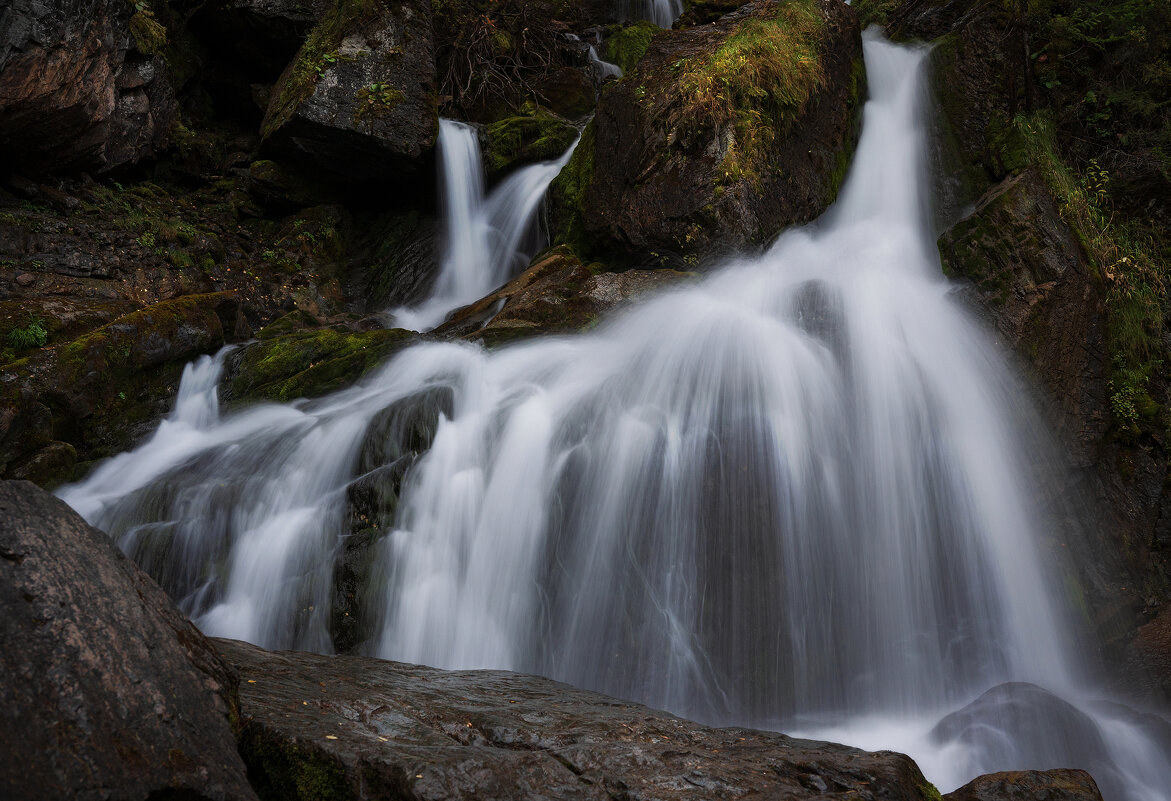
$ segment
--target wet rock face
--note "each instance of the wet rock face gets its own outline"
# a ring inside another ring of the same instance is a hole
[[[1101,801],[1102,796],[1092,776],[1083,770],[1056,769],[1047,771],[1028,771],[1004,772],[982,776],[944,797],[945,801]]]
[[[762,2],[750,4],[710,25],[657,33],[632,73],[603,90],[592,127],[587,130],[569,166],[552,186],[559,236],[591,253],[625,252],[633,266],[691,264],[703,258],[767,242],[784,227],[815,218],[833,201],[849,160],[858,129],[858,111],[865,91],[858,24],[851,8],[836,0],[812,0],[789,4]]]
[[[266,146],[285,157],[306,161],[336,177],[368,184],[385,178],[428,180],[431,175],[429,163],[438,130],[430,3],[419,0],[345,0],[327,13],[306,39],[299,52],[274,87],[262,127]]]
[[[1063,221],[1045,183],[1033,169],[1001,181],[984,195],[971,213],[942,234],[938,242],[943,268],[949,275],[973,281],[970,292],[1004,341],[1023,355],[1053,401],[1053,420],[1059,433],[1076,448],[1076,455],[1082,466],[1092,464],[1097,443],[1105,433],[1108,420],[1096,411],[1104,405],[1107,370],[1104,310],[1095,299],[1101,290],[1072,231]]]
[[[0,19],[0,162],[0,166],[25,173],[62,172],[81,170],[104,172],[151,157],[169,129],[177,111],[174,96],[163,60],[152,45],[131,33],[146,17],[125,0],[12,0]]]
[[[193,799],[254,799],[236,748],[228,716],[234,705],[235,675],[210,644],[151,580],[120,553],[105,534],[89,526],[63,503],[26,482],[0,482],[0,680],[4,700],[0,707],[0,798],[140,799],[169,797]]]
[[[44,483],[57,483],[70,477],[77,455],[82,462],[124,450],[152,429],[169,404],[185,362],[224,344],[226,324],[228,340],[234,338],[241,323],[239,303],[231,293],[210,293],[162,302],[118,317],[65,345],[44,349],[0,367],[0,477],[25,478]],[[244,323],[240,337],[251,334]]]
[[[536,258],[529,268],[497,291],[473,304],[454,311],[446,322],[433,332],[440,337],[460,337],[493,346],[542,334],[572,333],[592,328],[605,315],[616,311],[639,297],[692,279],[695,274],[669,270],[631,270],[621,273],[593,272],[579,260],[569,246],[559,246]]]
[[[537,677],[490,671],[445,671],[366,658],[267,652],[241,642],[217,640],[217,647],[241,673],[241,749],[260,797],[276,799],[342,798],[489,799],[674,799],[791,798],[926,799],[930,788],[910,758],[890,752],[869,753],[838,745],[793,739],[780,734],[741,729],[712,729],[660,712]]]

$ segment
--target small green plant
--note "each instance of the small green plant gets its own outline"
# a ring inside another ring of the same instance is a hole
[[[44,347],[48,338],[48,332],[42,320],[38,318],[33,320],[23,328],[17,328],[10,331],[7,338],[9,343],[14,349],[19,350],[36,347],[37,348]]]
[[[145,247],[152,248],[156,247],[156,234],[152,231],[145,231],[136,240],[139,244]]]
[[[369,118],[372,126],[374,117],[385,116],[390,110],[404,99],[404,94],[387,83],[370,83],[358,91],[355,96],[358,106],[354,114],[355,123],[365,117]]]
[[[151,55],[161,52],[168,42],[167,30],[156,18],[154,13],[146,0],[134,0],[133,4],[135,11],[129,21],[129,28],[138,50],[145,55]]]

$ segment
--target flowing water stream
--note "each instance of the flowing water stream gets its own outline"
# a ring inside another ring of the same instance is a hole
[[[61,495],[156,575],[205,631],[265,645],[330,651],[335,564],[346,550],[355,486],[401,487],[391,528],[368,554],[367,605],[375,611],[366,649],[383,657],[453,668],[489,667],[535,672],[715,723],[753,725],[910,753],[945,793],[981,772],[1011,768],[1090,767],[1111,801],[1167,801],[1171,778],[1171,727],[1162,718],[1090,699],[1065,613],[1037,547],[1046,523],[1035,511],[1019,407],[1024,394],[981,329],[960,311],[939,271],[924,173],[925,127],[920,121],[922,52],[866,37],[870,95],[855,161],[837,204],[816,223],[784,234],[762,257],[734,262],[700,284],[654,298],[586,336],[542,339],[489,352],[468,344],[430,343],[410,348],[361,385],[316,401],[218,415],[214,390],[224,353],[189,367],[176,411],[144,446],[112,460]],[[441,410],[423,445],[402,445],[421,407]]]
[[[618,15],[619,20],[647,20],[662,28],[670,28],[683,11],[683,0],[619,0]]]
[[[440,270],[429,298],[417,307],[397,309],[391,312],[395,325],[413,330],[427,331],[442,322],[450,311],[479,299],[504,283],[534,255],[539,237],[535,231],[536,216],[549,185],[568,161],[576,144],[568,149],[559,159],[526,166],[514,172],[485,196],[484,172],[476,129],[464,123],[441,119],[438,143],[443,187],[445,242]]]

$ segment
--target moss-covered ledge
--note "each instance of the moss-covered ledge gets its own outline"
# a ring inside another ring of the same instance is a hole
[[[177,297],[131,312],[71,340],[49,345],[0,368],[0,477],[25,478],[47,486],[72,477],[75,463],[101,458],[131,447],[168,410],[184,365],[197,356],[214,351],[225,342],[224,321],[234,322],[239,310],[234,292],[223,292]]]
[[[348,330],[343,326],[296,330],[296,326],[302,323],[304,315],[295,312],[257,333],[259,341],[248,345],[233,357],[224,384],[225,399],[231,402],[266,400],[284,403],[299,398],[314,398],[351,385],[416,338],[414,333],[402,329]]]

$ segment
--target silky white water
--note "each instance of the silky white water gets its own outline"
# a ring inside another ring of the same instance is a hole
[[[490,352],[468,344],[428,343],[409,349],[360,386],[319,400],[216,417],[210,378],[226,356],[202,360],[184,385],[185,400],[149,443],[112,461],[61,495],[150,570],[206,632],[272,646],[330,650],[334,567],[350,537],[354,488],[380,484],[391,494],[405,469],[393,524],[372,551],[366,604],[375,612],[367,650],[389,658],[453,668],[490,667],[535,672],[708,721],[761,726],[911,754],[945,793],[983,771],[1090,766],[1111,801],[1166,801],[1171,757],[1157,739],[1163,719],[1088,700],[1062,608],[1037,548],[1044,524],[1033,508],[1018,407],[1023,393],[984,334],[953,303],[932,242],[919,105],[923,52],[868,39],[865,48],[871,94],[855,161],[836,205],[815,224],[786,233],[761,257],[729,265],[702,283],[652,299],[586,336],[542,339]],[[426,444],[404,445],[421,407],[434,410]],[[193,414],[196,375],[208,400]]]
[[[623,20],[647,20],[662,28],[670,28],[683,11],[683,5],[682,0],[619,0],[619,8],[618,19]]]
[[[445,241],[439,274],[427,300],[415,307],[397,309],[391,312],[395,325],[413,330],[426,331],[439,324],[452,310],[477,300],[501,285],[527,264],[536,249],[524,246],[533,244],[533,229],[537,213],[549,185],[572,156],[572,146],[557,160],[529,165],[514,172],[485,196],[484,172],[476,130],[470,125],[450,120],[441,120],[438,144],[443,190]]]

